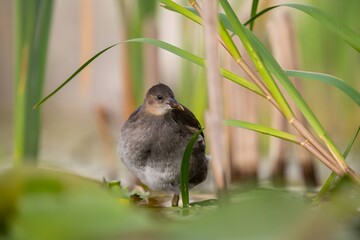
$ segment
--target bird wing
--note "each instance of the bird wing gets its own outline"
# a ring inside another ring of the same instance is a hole
[[[179,124],[185,125],[186,126],[190,128],[201,129],[201,126],[199,122],[192,112],[189,109],[182,105],[183,109],[184,108],[183,112],[182,110],[173,109],[171,113],[172,113],[173,120]],[[201,134],[203,138],[204,136],[203,131]]]
[[[140,112],[142,105],[140,106],[129,116],[128,121],[130,122],[134,122],[139,118],[139,114],[138,113]]]

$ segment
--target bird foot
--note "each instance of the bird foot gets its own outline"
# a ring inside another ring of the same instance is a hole
[[[177,207],[179,202],[179,195],[178,194],[174,194],[174,195],[171,202],[172,206],[173,207]]]

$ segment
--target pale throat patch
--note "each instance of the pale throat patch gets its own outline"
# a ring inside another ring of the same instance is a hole
[[[172,109],[170,105],[166,104],[156,105],[158,104],[147,104],[145,107],[146,111],[151,114],[161,116],[159,115],[164,115],[170,111]]]

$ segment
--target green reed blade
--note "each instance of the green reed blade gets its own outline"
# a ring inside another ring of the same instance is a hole
[[[21,0],[14,1],[15,33],[15,90],[14,131],[14,165],[21,164],[23,160],[32,162],[36,161],[39,148],[40,124],[40,111],[33,111],[32,107],[42,96],[43,89],[50,28],[53,6],[53,1]]]
[[[295,77],[303,79],[307,79],[316,80],[329,84],[336,87],[342,91],[347,95],[359,106],[360,106],[360,93],[346,82],[343,80],[334,76],[322,73],[315,72],[311,72],[295,70],[285,70],[286,75],[290,77]]]
[[[161,48],[174,54],[182,58],[192,62],[202,67],[205,67],[205,60],[202,58],[182,49],[170,44],[156,39],[144,38],[137,38],[135,39],[128,40],[125,42],[139,42],[151,44]],[[261,90],[257,87],[257,85],[250,81],[240,77],[237,75],[225,69],[221,68],[220,70],[220,74],[225,77],[232,81],[237,83],[261,96],[265,96],[264,95]]]
[[[256,14],[259,2],[259,0],[253,0],[252,4],[251,13],[251,15],[250,13],[251,17],[254,17]],[[256,21],[251,21],[250,24],[250,29],[252,32],[255,22]]]
[[[311,6],[299,4],[282,4],[267,8],[263,10],[254,16],[246,22],[246,24],[254,21],[254,20],[270,10],[279,7],[288,7],[296,9],[301,11],[307,14],[312,17],[333,33],[350,45],[353,48],[360,53],[360,35],[356,33],[352,30],[338,21],[328,14],[320,9]]]
[[[330,150],[340,161],[344,160],[342,155],[338,149],[335,145],[333,141],[328,135],[323,127],[317,118],[303,98],[297,90],[294,85],[289,79],[283,70],[271,54],[252,32],[246,29],[246,33],[251,40],[264,61],[266,65],[278,80],[287,92],[291,98],[310,124],[317,134],[324,142]]]
[[[294,114],[288,104],[281,92],[276,83],[269,72],[263,61],[254,47],[252,42],[246,33],[246,29],[240,22],[237,16],[234,11],[231,7],[227,0],[220,0],[220,4],[221,4],[226,14],[238,37],[239,37],[250,56],[263,79],[269,89],[269,90],[279,106],[282,112],[286,117],[289,120],[293,118]]]
[[[337,178],[337,174],[333,172],[332,172],[325,182],[324,184],[317,195],[317,196],[314,201],[316,202],[318,201],[328,192],[335,182]],[[346,159],[357,137],[360,131],[360,127],[358,127],[358,128],[343,154],[344,159]]]
[[[115,46],[119,45],[119,43],[115,44],[114,44],[102,50],[96,54],[82,65],[68,78],[58,87],[53,91],[45,97],[35,104],[33,108],[35,109],[37,108],[46,101],[60,90],[67,84],[78,74],[87,66],[98,57],[108,50],[114,47]]]
[[[198,138],[201,133],[202,133],[203,129],[198,129],[200,130],[196,131],[189,141],[185,149],[182,160],[181,164],[180,179],[180,187],[183,206],[184,207],[188,207],[189,205],[189,175],[190,161],[192,152],[194,145]]]
[[[225,120],[224,123],[225,125],[230,126],[238,127],[246,129],[264,134],[279,138],[288,141],[298,144],[300,144],[300,142],[297,136],[292,134],[263,125],[237,120]]]

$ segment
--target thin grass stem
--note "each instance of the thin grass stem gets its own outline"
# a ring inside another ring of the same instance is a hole
[[[298,119],[295,118],[291,121],[288,122],[303,136],[303,137],[309,141],[311,145],[312,145],[329,161],[335,163],[341,168],[343,173],[345,173],[345,171],[346,167],[342,166],[340,163],[340,162],[333,158],[333,157],[326,149],[322,144],[318,142],[316,138],[304,127]]]
[[[341,176],[342,176],[346,173],[344,171],[340,170],[338,166],[336,161],[333,159],[330,160],[325,157],[311,144],[307,141],[304,142],[300,145],[303,146],[303,147],[317,158],[326,166],[338,175]]]

